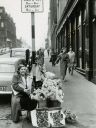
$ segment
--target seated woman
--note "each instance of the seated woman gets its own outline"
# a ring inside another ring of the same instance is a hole
[[[12,81],[12,88],[13,92],[11,106],[12,114],[12,118],[13,122],[17,122],[19,121],[20,113],[21,112],[20,109],[28,110],[30,111],[36,108],[37,104],[37,100],[33,99],[30,98],[30,96],[32,88],[32,83],[33,79],[29,74],[27,68],[23,65],[19,65],[18,68],[17,72],[14,75]]]

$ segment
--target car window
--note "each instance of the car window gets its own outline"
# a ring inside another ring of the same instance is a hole
[[[15,66],[11,64],[0,64],[0,73],[11,73],[15,72]]]
[[[25,51],[12,51],[12,56],[15,57],[13,56],[17,57],[22,56],[20,57],[25,57]]]
[[[20,56],[24,57],[25,55],[25,51],[19,51],[21,52],[16,52],[15,51],[14,56]]]

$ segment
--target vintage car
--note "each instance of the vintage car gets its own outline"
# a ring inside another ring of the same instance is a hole
[[[0,95],[3,94],[11,94],[12,92],[11,86],[12,82],[12,79],[13,75],[17,69],[17,66],[22,63],[23,65],[25,62],[25,60],[24,59],[16,58],[0,58]]]
[[[11,49],[10,50],[10,57],[12,57],[25,58],[26,56],[26,50],[28,50],[28,48],[13,48]],[[32,54],[32,50],[30,48],[29,51],[30,57]]]

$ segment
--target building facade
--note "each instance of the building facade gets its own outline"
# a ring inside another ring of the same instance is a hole
[[[50,34],[51,46],[51,50],[55,52],[56,52],[56,33],[57,19],[57,0],[50,0]]]
[[[59,53],[62,47],[64,47],[66,45],[66,35],[63,34],[67,32],[63,28],[62,31],[60,31],[61,28],[59,30],[58,34],[57,34],[57,29],[60,23],[62,18],[62,15],[63,15],[65,9],[66,9],[66,5],[68,0],[57,0],[57,28],[56,28],[56,48]],[[61,27],[61,26],[60,27]],[[65,43],[64,43],[65,42]]]
[[[16,39],[16,48],[19,48],[23,47],[23,43],[22,38],[20,39]]]
[[[0,48],[7,47],[16,47],[16,30],[15,23],[14,23],[12,18],[7,14],[4,7],[0,7]]]
[[[58,44],[57,41],[58,41],[56,32],[57,30],[57,25],[62,16],[62,14],[67,2],[67,0],[50,0],[50,33],[51,47],[52,51],[56,52],[57,53],[60,51],[61,45],[60,46],[61,43]]]
[[[70,46],[72,47],[76,54],[76,66],[78,71],[86,76],[87,79],[96,83],[96,0],[68,0],[65,7],[64,6],[63,12],[61,16],[58,21],[57,25],[56,34],[56,48],[60,51],[61,48],[65,46],[67,47],[67,51],[69,50]]]
[[[48,13],[48,31],[47,36],[49,45],[49,49],[51,48],[51,44],[50,31],[51,27],[49,26],[51,25],[50,22],[51,22],[50,15],[50,10]]]

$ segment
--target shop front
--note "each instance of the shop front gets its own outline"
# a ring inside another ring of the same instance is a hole
[[[74,0],[73,4],[72,2],[70,7],[70,2],[68,7],[68,4],[67,7],[63,15],[62,16],[61,21],[58,23],[57,28],[56,35],[57,33],[57,50],[59,47],[59,52],[61,48],[65,46],[67,47],[67,51],[69,50],[70,46],[71,46],[76,55],[76,70],[85,76],[86,76],[87,79],[94,82],[96,81],[95,79],[96,73],[96,39],[96,13],[95,15],[96,9],[96,0],[90,1],[92,0]]]

